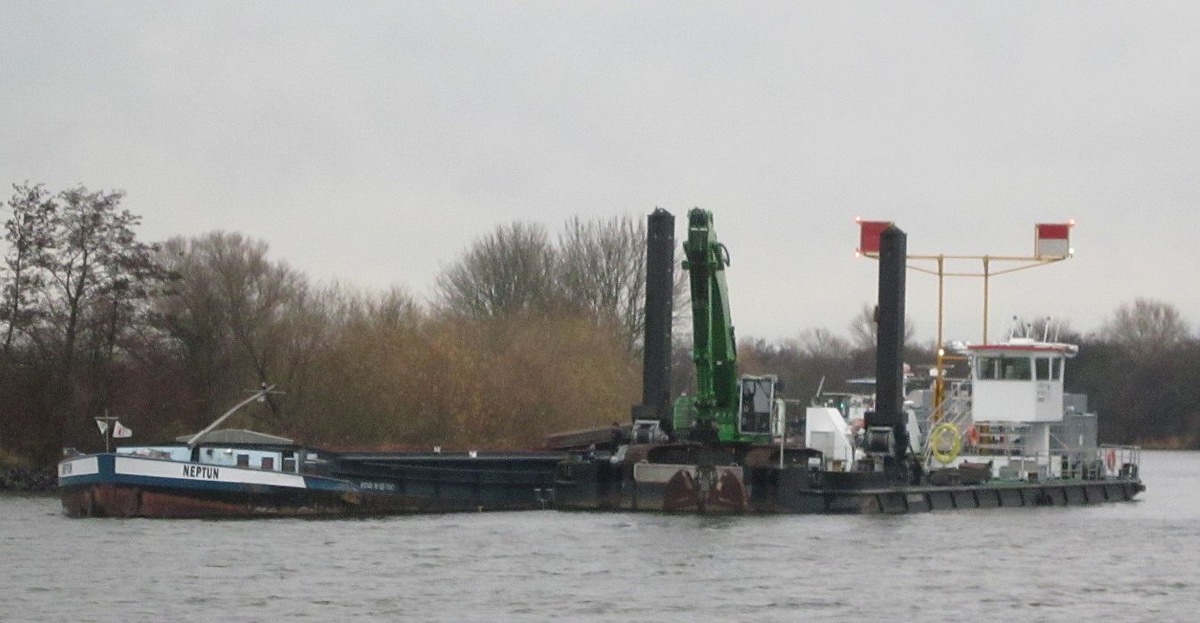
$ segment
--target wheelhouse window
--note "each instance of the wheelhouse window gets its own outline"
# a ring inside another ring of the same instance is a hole
[[[1036,380],[1051,380],[1051,359],[1044,357],[1035,358],[1035,364]]]
[[[1003,356],[980,356],[977,361],[979,367],[977,379],[985,380],[1031,380],[1033,372],[1031,358],[1023,356],[1019,357]]]

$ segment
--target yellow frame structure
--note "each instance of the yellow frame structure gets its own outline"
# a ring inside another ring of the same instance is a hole
[[[936,340],[936,369],[934,405],[934,421],[939,421],[944,397],[944,361],[956,357],[947,357],[944,352],[943,320],[944,314],[944,282],[947,277],[974,277],[983,279],[983,343],[988,343],[989,302],[991,277],[1007,274],[1058,262],[1071,258],[1074,252],[1073,247],[1061,256],[972,255],[949,255],[945,254],[929,255],[906,255],[908,269],[938,277],[937,333]],[[946,272],[947,260],[954,261],[966,261],[977,260],[982,262],[982,270],[978,272]],[[1020,265],[992,271],[992,262],[1020,263]],[[936,269],[915,265],[912,261],[931,261],[935,263]],[[860,250],[858,254],[878,260],[878,252],[864,252]],[[1069,227],[1076,225],[1073,220],[1065,224]],[[861,219],[856,219],[860,226],[865,222]]]

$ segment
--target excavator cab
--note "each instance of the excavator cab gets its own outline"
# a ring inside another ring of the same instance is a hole
[[[740,397],[738,411],[738,433],[743,438],[764,438],[769,440],[776,422],[780,421],[775,393],[779,381],[775,375],[757,376],[745,375],[740,380]]]

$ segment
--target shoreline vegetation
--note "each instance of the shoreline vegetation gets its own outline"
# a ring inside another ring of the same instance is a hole
[[[55,468],[52,466],[37,468],[15,467],[11,468],[5,467],[0,467],[0,493],[10,492],[17,493],[45,493],[54,491],[57,487],[57,477]]]
[[[452,257],[427,301],[398,286],[380,293],[313,281],[270,253],[267,242],[224,230],[145,243],[137,235],[140,218],[121,207],[122,191],[93,191],[81,186],[58,191],[25,182],[0,206],[5,214],[4,270],[0,275],[0,466],[13,482],[41,486],[43,467],[55,465],[66,447],[92,453],[104,447],[95,420],[109,416],[134,432],[134,443],[163,441],[200,430],[252,388],[273,384],[282,392],[241,412],[227,425],[286,436],[303,445],[332,448],[538,448],[548,434],[628,421],[631,405],[640,402],[646,234],[644,217],[627,215],[587,221],[573,217],[553,231],[541,223],[517,222],[498,226]],[[1142,444],[1147,448],[1200,449],[1200,338],[1169,302],[1139,299],[1117,306],[1110,320],[1097,330],[1082,332],[1060,323],[1049,333],[1081,347],[1065,374],[1066,391],[1087,395],[1103,443]],[[806,403],[816,390],[853,391],[844,381],[873,376],[875,332],[871,305],[866,303],[841,334],[827,328],[797,328],[795,337],[774,342],[745,336],[737,342],[740,373],[779,375],[785,397]],[[675,394],[693,388],[686,273],[677,271],[671,381]],[[905,359],[921,373],[934,358],[933,346],[909,340]],[[949,370],[946,378],[963,378],[966,370]]]

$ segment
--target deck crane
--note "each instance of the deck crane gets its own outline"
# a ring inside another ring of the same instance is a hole
[[[693,360],[696,368],[697,390],[695,396],[682,396],[675,405],[675,430],[690,428],[689,438],[699,441],[770,443],[774,424],[783,422],[783,403],[774,397],[778,381],[774,375],[737,377],[736,340],[731,320],[725,274],[730,259],[728,249],[717,240],[711,211],[695,208],[688,212],[688,236],[683,245],[685,256],[683,267],[689,274],[693,323]]]

